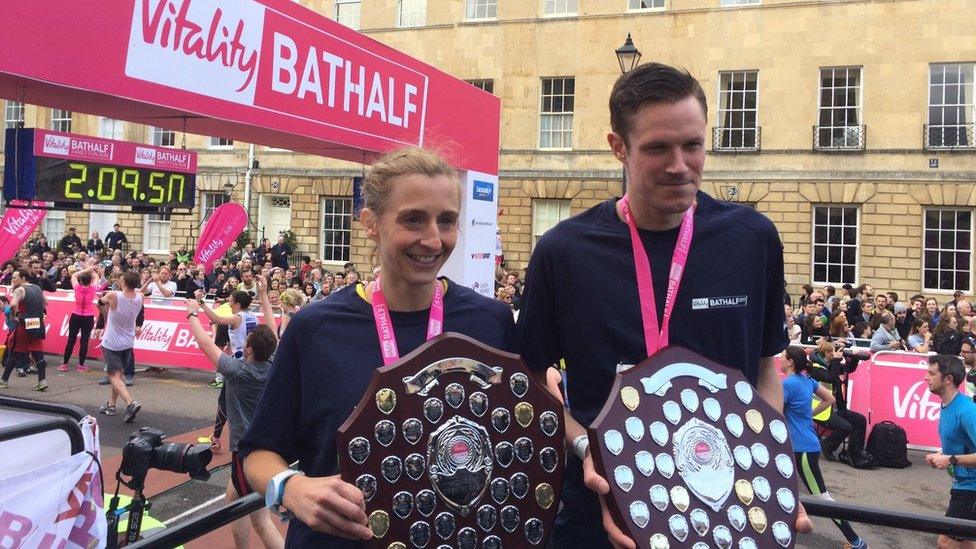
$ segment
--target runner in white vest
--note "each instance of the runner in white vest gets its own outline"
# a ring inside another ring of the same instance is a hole
[[[128,271],[122,276],[123,290],[108,292],[98,300],[99,305],[108,305],[108,316],[102,340],[103,357],[106,373],[110,383],[111,390],[108,402],[99,408],[99,412],[108,415],[115,415],[117,398],[121,397],[126,406],[123,423],[131,423],[141,408],[140,404],[131,397],[122,378],[122,373],[126,365],[134,362],[133,348],[136,335],[136,320],[142,308],[143,296],[136,291],[140,286],[139,274],[133,271]]]

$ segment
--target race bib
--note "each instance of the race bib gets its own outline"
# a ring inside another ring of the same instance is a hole
[[[25,329],[30,330],[35,330],[41,328],[41,322],[39,317],[34,317],[32,318],[25,318],[24,321]]]

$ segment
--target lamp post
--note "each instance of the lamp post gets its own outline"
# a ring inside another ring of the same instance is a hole
[[[619,65],[622,74],[626,74],[635,68],[638,64],[642,54],[634,44],[630,33],[629,32],[623,45],[615,50],[615,54],[617,58]],[[626,194],[627,180],[626,165],[622,170],[622,194]]]
[[[226,197],[229,199],[231,198],[235,186],[233,182],[229,179],[223,184],[223,191]]]

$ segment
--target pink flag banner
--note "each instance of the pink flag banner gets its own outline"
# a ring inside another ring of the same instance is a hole
[[[47,210],[31,208],[9,207],[0,221],[0,256],[0,262],[8,261],[15,256],[18,250],[40,223],[46,215]],[[28,203],[20,201],[11,201],[12,205],[26,206]],[[44,202],[32,202],[30,206],[44,206]]]
[[[207,222],[198,242],[194,259],[195,263],[204,265],[205,271],[208,275],[213,268],[213,261],[222,257],[246,226],[248,222],[248,214],[242,205],[235,203],[227,203],[218,207],[213,213]]]

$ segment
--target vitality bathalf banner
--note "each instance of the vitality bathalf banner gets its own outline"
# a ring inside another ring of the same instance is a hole
[[[242,205],[235,203],[227,203],[218,207],[209,218],[197,244],[194,262],[205,266],[205,272],[209,274],[213,267],[214,260],[221,258],[242,231],[248,224],[248,214]]]
[[[40,223],[46,215],[46,210],[30,208],[11,208],[7,209],[0,223],[0,262],[4,262],[14,257],[17,251]],[[28,204],[18,201],[12,203],[26,206]],[[43,203],[35,203],[31,205],[43,206]]]

